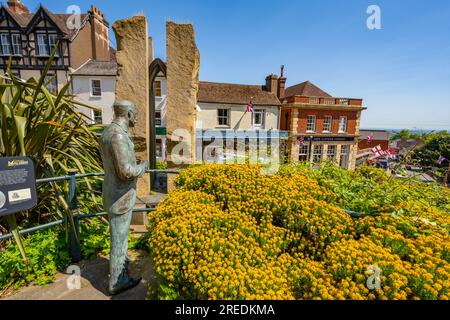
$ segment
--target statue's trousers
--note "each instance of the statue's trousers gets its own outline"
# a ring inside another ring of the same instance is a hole
[[[119,287],[126,283],[129,279],[128,270],[128,257],[127,253],[128,247],[128,236],[130,224],[132,216],[132,212],[131,210],[123,214],[109,214],[110,232],[111,239],[110,258],[110,280],[109,285],[111,290],[112,289]]]

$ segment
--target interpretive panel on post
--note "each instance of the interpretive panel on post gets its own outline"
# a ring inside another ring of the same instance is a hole
[[[36,184],[34,166],[33,161],[27,157],[0,157],[0,216],[4,216],[33,208],[37,205]]]

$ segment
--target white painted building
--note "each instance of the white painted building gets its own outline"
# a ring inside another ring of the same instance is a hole
[[[196,124],[197,132],[197,144],[206,147],[211,141],[210,136],[223,135],[224,139],[238,139],[245,139],[248,132],[265,134],[279,128],[280,102],[275,94],[262,85],[248,85],[208,82],[200,81],[198,94]],[[165,160],[165,131],[166,79],[160,73],[156,78],[154,84],[155,101],[156,137],[156,153],[158,160]],[[246,112],[246,106],[253,97],[254,112]]]
[[[72,92],[75,96],[76,100],[88,105],[96,107],[102,111],[97,112],[89,108],[78,106],[80,112],[86,116],[89,124],[99,123],[106,124],[110,124],[113,118],[113,105],[115,98],[115,89],[117,65],[115,61],[110,61],[106,62],[100,61],[89,60],[71,73],[72,81]]]
[[[280,103],[276,95],[271,92],[266,90],[264,86],[260,85],[248,85],[208,82],[200,82],[199,86],[197,116],[197,128],[204,130],[271,130],[278,129],[279,125],[279,119]],[[254,112],[246,112],[246,107],[252,97],[253,98]]]

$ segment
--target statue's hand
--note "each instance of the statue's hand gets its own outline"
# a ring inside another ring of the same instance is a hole
[[[142,171],[140,175],[141,178],[145,173],[146,169],[147,170],[149,166],[149,164],[147,160],[142,160],[140,164],[141,169]]]

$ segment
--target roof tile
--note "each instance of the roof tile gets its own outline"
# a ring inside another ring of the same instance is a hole
[[[332,97],[329,94],[310,82],[309,81],[305,81],[305,82],[286,88],[285,97],[289,97],[297,95],[299,96],[318,97]]]
[[[85,76],[115,76],[117,71],[117,63],[114,61],[100,61],[90,60],[76,70],[72,72],[72,75]]]
[[[242,104],[246,105],[249,101],[252,96],[255,105],[280,105],[280,102],[276,95],[264,89],[264,86],[256,85],[248,85],[224,83],[207,82],[201,81],[199,84],[198,101],[201,102],[224,103],[237,104]]]

